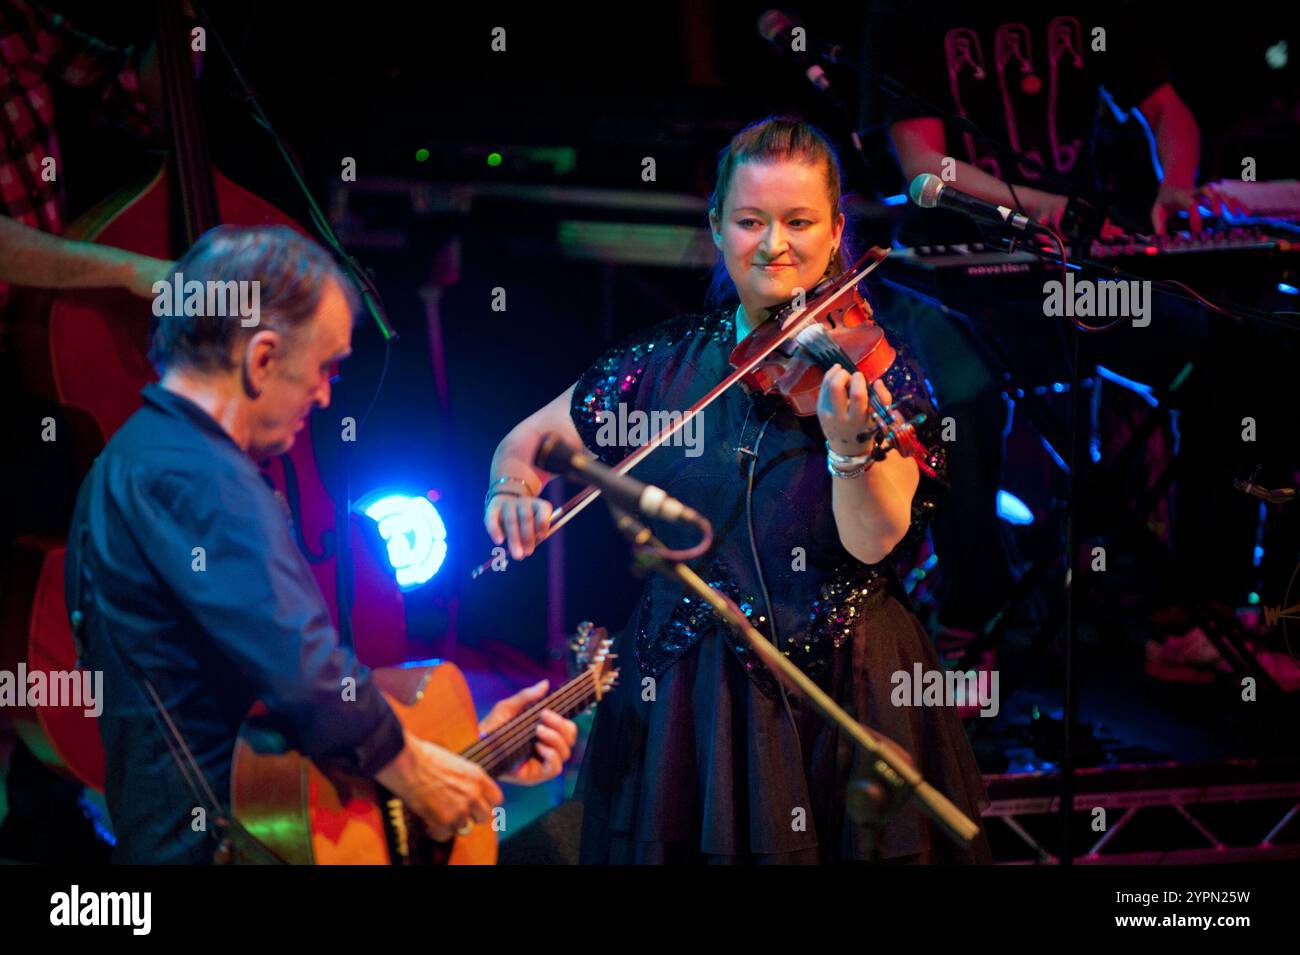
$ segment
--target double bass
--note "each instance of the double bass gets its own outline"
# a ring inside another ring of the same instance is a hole
[[[13,340],[23,371],[23,387],[59,405],[64,419],[55,439],[70,443],[78,482],[112,435],[141,404],[140,388],[156,378],[148,359],[151,304],[120,289],[63,291],[32,296],[14,318]],[[174,0],[158,0],[159,60],[165,90],[170,150],[166,161],[142,184],[108,197],[72,223],[65,235],[164,259],[176,259],[207,230],[220,224],[285,225],[307,234],[279,209],[230,180],[212,165],[196,95],[190,36]],[[65,537],[31,535],[19,540],[10,558],[0,619],[0,667],[15,672],[20,661],[32,671],[72,671],[77,665],[77,654],[64,602]],[[311,428],[305,428],[289,452],[260,464],[261,471],[291,511],[294,533],[338,625],[336,508],[318,471]],[[400,589],[367,541],[363,523],[353,515],[348,527],[355,584],[352,614],[358,656],[369,666],[395,665],[405,658],[405,616]],[[8,709],[15,729],[32,752],[47,765],[101,791],[104,784],[104,755],[96,719],[79,707],[18,707]]]

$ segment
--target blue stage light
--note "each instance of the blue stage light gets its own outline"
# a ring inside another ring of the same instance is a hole
[[[1064,473],[1069,474],[1070,470],[1069,466],[1061,456],[1045,437],[1040,436],[1040,442],[1055,463]]]
[[[1271,69],[1278,70],[1284,69],[1288,62],[1288,45],[1286,40],[1282,39],[1267,48],[1265,52],[1265,59],[1267,64]]]
[[[882,199],[883,204],[887,206],[896,206],[905,204],[908,200],[908,196],[905,194],[897,194],[895,195],[887,196]]]
[[[1257,567],[1261,566],[1265,552],[1263,545],[1264,533],[1268,517],[1267,505],[1263,500],[1258,502],[1255,544],[1253,551],[1253,566]]]
[[[1287,283],[1279,283],[1277,286],[1277,290],[1285,294],[1294,295],[1300,295],[1300,289]]]
[[[1098,364],[1095,369],[1099,377],[1125,388],[1138,395],[1152,407],[1158,407],[1159,402],[1153,393],[1153,386],[1136,381]]]
[[[1035,521],[1032,511],[1018,498],[1006,490],[999,490],[997,496],[997,513],[1000,518],[1013,525],[1030,525]]]
[[[380,536],[386,541],[388,558],[400,589],[409,590],[424,584],[437,573],[447,555],[446,528],[437,510],[427,497],[381,491],[368,495],[357,502],[356,509],[374,521]]]

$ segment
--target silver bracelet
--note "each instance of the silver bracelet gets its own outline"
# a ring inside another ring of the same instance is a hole
[[[872,458],[872,454],[869,452],[865,454],[855,456],[843,455],[835,451],[831,448],[829,440],[826,440],[827,459],[837,465],[844,466],[855,466],[864,464]]]
[[[835,478],[848,479],[855,479],[865,473],[871,466],[874,462],[867,455],[867,461],[860,463],[848,470],[837,467],[833,459],[828,456],[827,461],[827,469],[830,475]]]

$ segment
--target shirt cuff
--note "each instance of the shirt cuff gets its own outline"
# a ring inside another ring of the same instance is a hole
[[[372,777],[397,756],[405,746],[405,734],[402,724],[390,707],[385,706],[385,713],[379,724],[369,737],[357,745],[355,752],[356,764],[356,774],[367,778]]]

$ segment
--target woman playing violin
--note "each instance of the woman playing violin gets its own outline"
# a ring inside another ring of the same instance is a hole
[[[732,597],[756,628],[862,723],[899,744],[927,780],[977,822],[984,788],[967,739],[953,706],[910,706],[913,697],[895,692],[896,675],[941,669],[926,634],[909,609],[896,564],[909,558],[944,487],[945,455],[921,372],[902,348],[878,382],[837,364],[823,376],[815,416],[797,416],[782,397],[732,386],[702,412],[702,442],[657,448],[634,472],[710,518],[717,536],[710,552],[692,564],[708,582]],[[870,838],[846,813],[846,788],[863,773],[854,745],[782,685],[715,615],[666,578],[651,576],[632,620],[615,640],[626,675],[598,709],[577,789],[584,806],[581,861],[594,863],[887,861],[892,862],[989,861],[984,837],[959,851],[911,804],[903,806]],[[636,448],[617,445],[618,429],[600,426],[620,412],[685,410],[729,373],[734,346],[766,321],[770,310],[847,268],[839,161],[823,133],[796,119],[770,118],[740,131],[720,156],[708,221],[719,256],[710,312],[673,318],[606,352],[572,387],[512,429],[493,456],[485,518],[488,534],[517,560],[530,555],[548,526],[551,506],[538,495],[551,476],[532,464],[543,434],[554,431],[613,466]],[[895,449],[872,457],[879,420],[868,405],[870,388],[910,417],[926,414],[915,433],[925,447],[925,469]],[[697,532],[672,526],[655,529],[669,546],[689,547]]]

